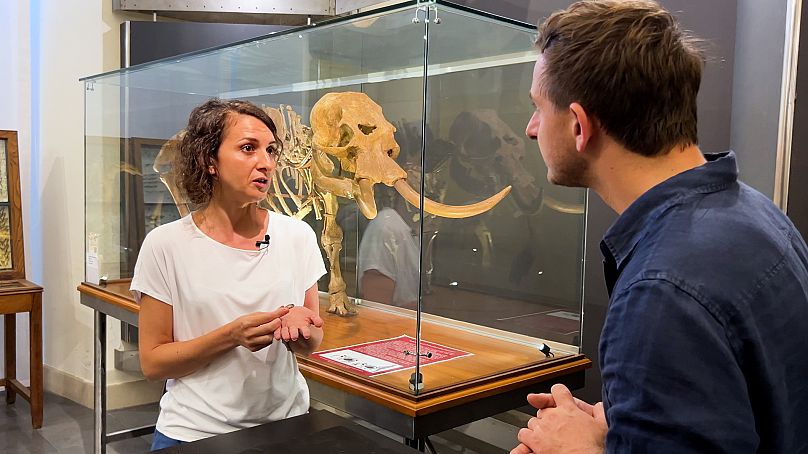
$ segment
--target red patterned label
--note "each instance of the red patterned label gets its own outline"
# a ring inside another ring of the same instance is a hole
[[[406,335],[397,337],[332,349],[313,353],[311,356],[324,362],[337,365],[363,376],[374,376],[415,367],[416,363],[415,348],[416,343],[414,338]],[[420,367],[472,355],[473,354],[442,345],[422,340],[420,354]]]

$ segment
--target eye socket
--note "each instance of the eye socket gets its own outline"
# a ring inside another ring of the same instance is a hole
[[[370,135],[376,128],[376,126],[372,125],[359,124],[358,127],[362,132],[362,133],[366,135]]]
[[[282,144],[281,144],[277,142],[272,142],[267,148],[267,152],[273,156],[276,157],[281,153],[282,149]]]
[[[348,145],[353,139],[354,134],[352,128],[346,124],[340,125],[340,137],[337,147],[344,147]]]
[[[394,153],[392,149],[388,149],[390,150],[387,150],[387,155],[390,157],[392,157]]]

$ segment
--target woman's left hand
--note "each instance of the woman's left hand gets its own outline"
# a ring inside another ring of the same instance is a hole
[[[311,326],[318,328],[323,327],[323,321],[320,316],[304,306],[293,306],[286,315],[280,318],[281,322],[281,327],[274,331],[274,337],[277,341],[282,339],[284,342],[297,341],[300,336],[308,340],[311,336]]]

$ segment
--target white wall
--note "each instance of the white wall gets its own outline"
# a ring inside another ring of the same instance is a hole
[[[84,279],[84,88],[78,78],[119,68],[119,24],[126,20],[148,20],[151,16],[113,13],[110,0],[67,0],[56,2],[44,0],[5,0],[0,3],[0,30],[4,31],[0,45],[0,62],[4,63],[0,76],[0,128],[20,131],[21,182],[23,201],[27,278],[43,286],[45,290],[43,301],[44,358],[46,366],[46,389],[56,387],[55,392],[70,390],[67,396],[91,404],[93,349],[93,312],[81,305],[76,287]],[[28,380],[27,319],[18,318],[18,377]],[[108,384],[135,381],[141,377],[110,370]],[[119,342],[119,324],[109,320],[108,347],[111,351]],[[112,364],[111,352],[107,363]]]
[[[24,236],[27,241],[32,227],[35,222],[29,211],[31,195],[30,186],[26,182],[30,181],[31,163],[30,144],[31,140],[30,115],[30,102],[31,92],[29,79],[30,69],[30,35],[27,2],[13,0],[0,4],[0,28],[3,32],[3,37],[0,41],[0,61],[3,69],[0,73],[0,129],[18,131],[18,147],[20,158],[21,190],[23,200]],[[17,353],[18,377],[27,383],[28,375],[28,315],[19,315],[17,319]],[[26,269],[31,277],[32,264],[30,254],[26,254]],[[0,365],[4,359],[4,352],[0,350]],[[4,328],[0,325],[0,340]]]

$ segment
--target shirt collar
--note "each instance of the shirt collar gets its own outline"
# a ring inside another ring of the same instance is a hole
[[[646,232],[646,227],[650,224],[670,207],[679,203],[685,198],[694,194],[705,194],[721,190],[736,182],[738,175],[735,152],[730,151],[721,153],[705,155],[707,162],[700,166],[678,174],[660,183],[644,193],[625,210],[608,230],[600,244],[601,250],[605,258],[613,263],[617,269],[621,269],[623,263]]]

